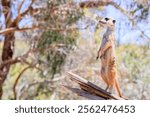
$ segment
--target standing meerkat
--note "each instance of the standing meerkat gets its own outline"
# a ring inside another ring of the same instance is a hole
[[[115,86],[120,97],[122,97],[122,92],[121,94],[120,88],[117,77],[118,77],[117,74],[116,58],[115,45],[115,33],[114,35],[115,25],[116,21],[110,18],[106,18],[101,20],[98,22],[104,26],[106,26],[107,29],[103,36],[101,45],[98,51],[97,55],[97,59],[100,58],[101,60],[101,66],[102,64],[101,71],[101,76],[102,78],[105,82],[107,86],[106,89],[106,91],[109,90],[109,92],[113,93],[113,90]]]

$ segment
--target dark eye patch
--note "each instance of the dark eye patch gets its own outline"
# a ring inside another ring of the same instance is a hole
[[[113,20],[114,25],[116,21],[117,20]]]
[[[110,20],[108,19],[110,18],[105,18],[106,21]]]

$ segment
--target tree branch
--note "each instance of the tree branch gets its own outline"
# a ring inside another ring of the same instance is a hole
[[[21,14],[21,17],[25,16],[32,8],[33,3],[37,0],[32,0],[32,1],[27,10]]]
[[[32,68],[32,66],[28,66],[22,70],[15,81],[13,88],[14,97],[15,101],[17,98],[16,87],[19,81],[19,80],[24,72],[30,68]]]
[[[23,90],[25,91],[21,93],[19,97],[19,99],[21,99],[25,93],[26,92],[33,86],[38,85],[44,83],[51,84],[60,80],[64,79],[65,77],[66,76],[62,76],[60,77],[56,77],[56,78],[52,80],[48,80],[46,79],[39,81],[40,80],[36,80],[31,83],[24,86],[21,90],[22,92]]]
[[[18,59],[19,57],[14,58],[16,59],[10,59],[5,61],[1,63],[0,68],[0,69],[9,64],[11,65],[17,63],[21,61]]]
[[[34,26],[30,28],[24,28],[18,29],[17,27],[13,27],[5,29],[0,31],[0,35],[3,34],[4,35],[15,32],[16,31],[24,31],[28,30],[39,29],[41,27],[39,26]]]
[[[22,18],[21,15],[21,10],[23,3],[24,5],[25,0],[23,0],[20,5],[18,9],[18,16],[16,20],[16,27],[18,27],[18,25]]]
[[[38,66],[37,68],[35,63],[35,65],[33,65],[29,63],[27,64],[30,66],[28,66],[21,71],[16,79],[13,87],[14,97],[15,101],[17,98],[16,87],[18,84],[19,80],[24,72],[29,69],[31,68],[35,68],[40,71],[42,71]]]
[[[0,33],[0,35],[5,35],[16,31],[20,31],[20,32],[29,30],[38,29],[49,30],[62,32],[66,31],[67,32],[71,32],[78,29],[77,26],[72,27],[64,29],[58,28],[49,27],[39,26],[33,26],[30,28],[26,27],[28,28],[23,28],[19,29],[15,27],[13,27],[1,30]]]

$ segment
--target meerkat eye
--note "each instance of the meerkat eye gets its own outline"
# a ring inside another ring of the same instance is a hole
[[[106,21],[110,20],[108,19],[110,18],[105,18]]]
[[[114,25],[116,21],[117,20],[113,20]]]

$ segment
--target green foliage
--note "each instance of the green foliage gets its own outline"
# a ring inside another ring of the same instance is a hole
[[[46,64],[47,63],[44,69],[47,71],[52,79],[56,73],[60,73],[61,69],[61,67],[65,61],[66,56],[70,49],[72,49],[72,47],[75,43],[75,38],[70,35],[68,35],[66,36],[61,33],[54,31],[46,31],[48,32],[44,32],[37,46],[39,47],[37,48],[46,48],[53,47],[44,52],[42,51],[40,51],[40,55],[39,62],[42,63],[43,63],[44,60]]]
[[[41,38],[41,39],[38,44],[38,49],[39,47],[46,48],[44,47],[49,47],[49,45],[54,44],[64,44],[68,47],[70,47],[70,44],[75,44],[75,38],[74,38],[70,36],[66,36],[59,32],[55,31],[46,31],[48,32],[44,32]]]
[[[54,75],[61,72],[61,68],[65,61],[65,59],[69,51],[70,50],[71,50],[73,45],[75,44],[75,40],[78,36],[76,32],[76,23],[81,16],[82,14],[78,7],[76,7],[69,4],[73,2],[71,1],[65,0],[61,1],[57,0],[53,0],[47,2],[48,9],[42,12],[40,17],[43,18],[44,16],[44,19],[46,27],[50,25],[50,30],[48,31],[44,31],[42,35],[38,41],[37,48],[48,48],[48,49],[40,51],[39,55],[38,56],[38,60],[44,72],[45,73],[43,74],[48,73],[48,77],[53,78],[54,78]],[[51,27],[56,30],[51,30]]]
[[[135,45],[131,44],[133,45],[129,45],[119,46],[121,47],[117,48],[118,58],[119,59],[118,62],[120,63],[118,63],[120,71],[121,72],[124,74],[126,74],[125,76],[128,76],[128,80],[129,78],[133,80],[141,79],[145,81],[146,82],[148,80],[149,74],[148,70],[147,70],[149,67],[150,66],[149,61],[150,60],[148,56],[150,53],[149,48],[147,46],[143,46]],[[123,75],[122,77],[124,77]],[[126,73],[125,72],[126,70]]]

